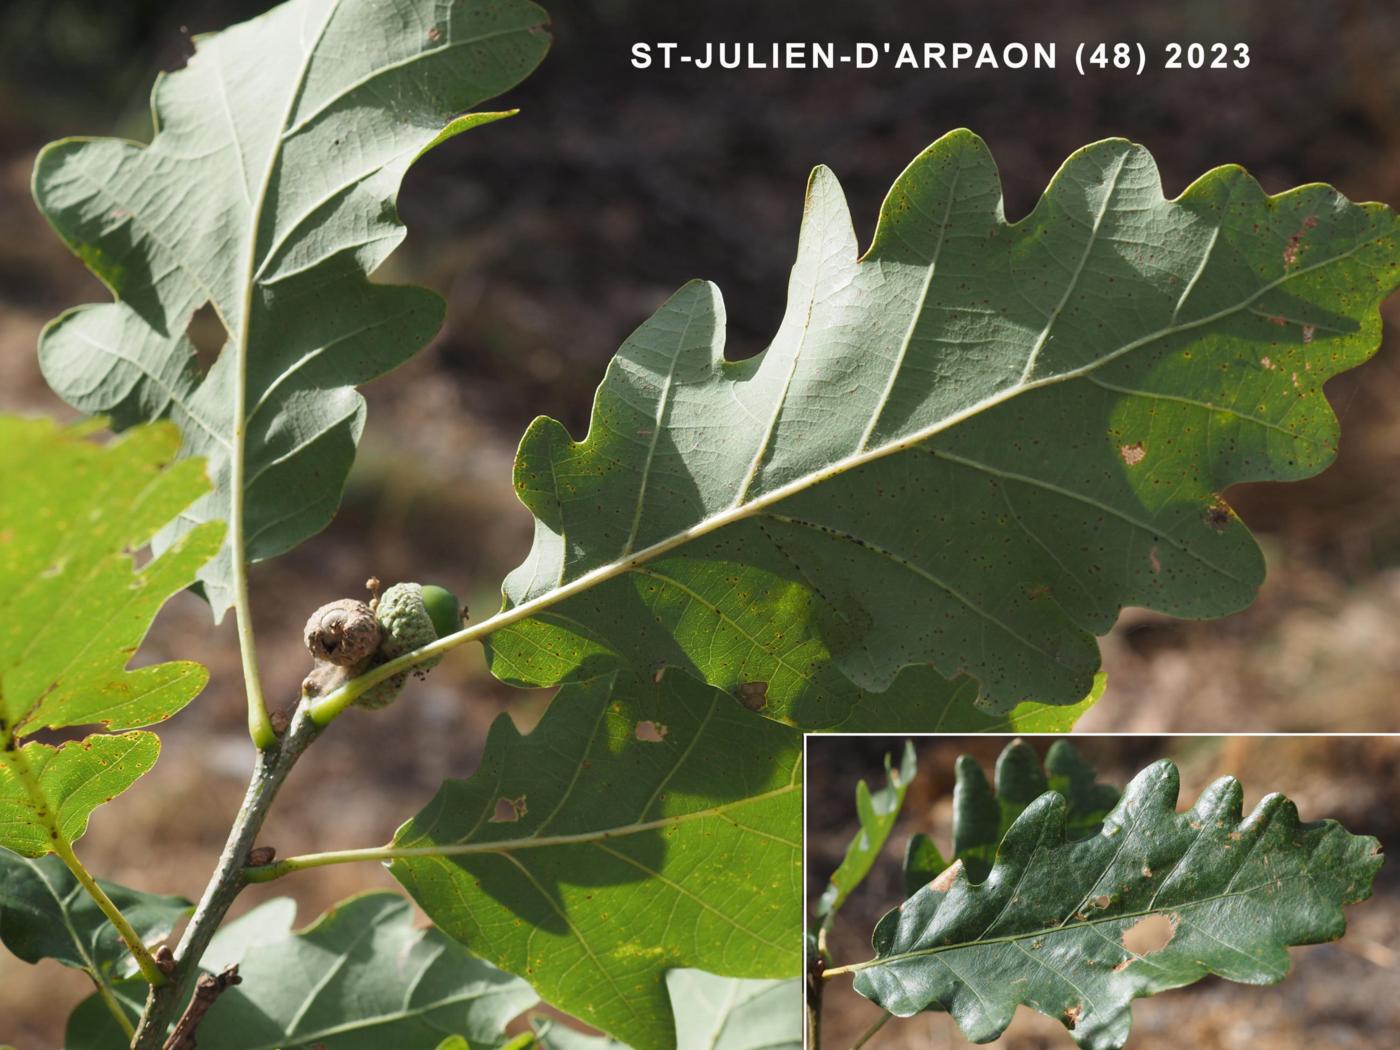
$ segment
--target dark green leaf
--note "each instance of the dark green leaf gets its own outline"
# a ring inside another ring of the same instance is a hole
[[[969,755],[959,757],[956,767],[953,834],[955,858],[962,861],[969,880],[980,883],[991,869],[1000,843],[1017,817],[1036,799],[1048,790],[1058,791],[1067,801],[1066,826],[1070,839],[1083,838],[1098,831],[1102,819],[1119,800],[1118,789],[1095,781],[1095,773],[1068,741],[1060,740],[1050,746],[1043,772],[1034,749],[1019,739],[1009,744],[997,759],[995,790],[989,785],[979,763]]]
[[[1214,782],[1187,813],[1175,812],[1180,777],[1172,763],[1162,760],[1136,776],[1097,835],[1070,840],[1065,799],[1054,792],[1041,795],[1013,822],[987,880],[976,884],[961,872],[945,892],[927,886],[879,922],[874,935],[875,961],[857,966],[855,989],[899,1017],[930,1008],[949,1011],[970,1040],[986,1042],[1002,1033],[1020,1003],[1062,1020],[1088,1050],[1117,1050],[1128,1038],[1132,999],[1191,983],[1211,973],[1256,985],[1281,981],[1288,970],[1287,946],[1334,940],[1345,931],[1342,905],[1365,899],[1382,861],[1376,839],[1352,835],[1332,820],[1301,824],[1295,806],[1281,795],[1270,795],[1242,822],[1240,784],[1229,777]],[[1124,933],[1153,916],[1166,916],[1172,932],[1169,942],[1144,956],[1124,947]]]
[[[909,838],[903,862],[905,897],[911,896],[926,884],[930,882],[947,868],[949,863],[942,855],[930,837],[922,833],[915,833]]]
[[[216,489],[162,534],[158,551],[208,519],[233,519],[240,504],[245,557],[255,561],[283,553],[323,527],[334,512],[364,424],[365,405],[355,388],[406,361],[438,330],[443,314],[442,300],[424,289],[371,283],[368,277],[405,236],[393,206],[403,173],[428,148],[501,114],[459,115],[512,86],[533,70],[547,48],[544,11],[525,0],[404,0],[291,0],[262,16],[214,35],[194,37],[195,53],[182,69],[159,78],[151,99],[158,134],[148,146],[111,139],[64,139],[40,152],[34,175],[35,200],[59,235],[112,292],[115,302],[77,307],[49,323],[40,342],[41,365],[54,391],[84,412],[109,414],[118,426],[168,416],[184,431],[183,453],[207,459]],[[196,309],[212,305],[228,339],[217,362],[203,375],[187,330]],[[231,543],[199,574],[217,618],[232,600]]]
[[[448,781],[424,810],[397,832],[391,869],[438,926],[498,966],[527,978],[550,1003],[642,1050],[670,1048],[676,1036],[664,979],[667,970],[690,966],[742,977],[783,977],[800,973],[801,737],[795,731],[749,712],[732,697],[675,672],[643,680],[603,677],[561,689],[536,730],[522,737],[505,715],[491,729],[479,771],[468,781]]]
[[[433,1050],[447,1033],[463,1033],[473,1048],[499,1047],[506,1043],[505,1024],[538,1001],[527,984],[490,967],[435,930],[415,928],[410,904],[393,893],[369,893],[343,902],[295,935],[284,928],[291,913],[284,902],[269,902],[219,933],[201,962],[208,971],[238,962],[242,983],[222,994],[198,1029],[199,1050],[382,1050]],[[126,1041],[95,997],[85,1001],[69,1020],[66,1050],[118,1050]],[[144,1002],[144,983],[130,980],[116,987],[119,996],[135,1018]]]
[[[493,671],[505,680],[542,686],[614,666],[684,668],[778,718],[811,728],[852,728],[873,704],[900,709],[905,729],[933,724],[946,706],[930,680],[974,680],[982,713],[1008,712],[1021,701],[1073,705],[1089,694],[1100,660],[1095,640],[1129,603],[1191,618],[1219,617],[1251,602],[1264,572],[1258,548],[1219,494],[1237,481],[1309,477],[1335,455],[1337,423],[1321,391],[1326,379],[1369,358],[1381,339],[1378,305],[1399,279],[1396,215],[1380,204],[1353,205],[1328,186],[1310,185],[1270,198],[1241,168],[1217,168],[1168,201],[1148,152],[1120,139],[1092,144],[1071,156],[1028,218],[1008,224],[993,158],[975,134],[953,131],[913,161],[888,195],[871,248],[862,257],[839,186],[825,168],[812,176],[786,317],[766,352],[742,361],[725,361],[724,308],[713,285],[688,284],[630,337],[608,369],[583,442],[545,418],[525,434],[516,463],[516,491],[537,518],[534,550],[506,581],[503,621],[490,640]]]
[[[134,973],[134,960],[110,923],[63,863],[53,856],[33,860],[0,848],[0,939],[13,954],[31,964],[50,957],[65,965],[85,970],[97,981],[108,981]],[[148,894],[99,879],[99,883],[148,946],[164,939],[177,923],[191,912],[192,904],[183,898]]]

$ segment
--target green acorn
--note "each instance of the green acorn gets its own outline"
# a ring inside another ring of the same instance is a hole
[[[422,585],[410,582],[397,584],[387,589],[373,606],[383,635],[373,665],[380,665],[460,629],[463,621],[460,603],[450,591],[435,585]],[[405,671],[392,676],[361,695],[355,702],[360,706],[372,709],[384,707],[397,698],[411,672]],[[439,656],[423,662],[412,670],[421,677],[443,658]]]

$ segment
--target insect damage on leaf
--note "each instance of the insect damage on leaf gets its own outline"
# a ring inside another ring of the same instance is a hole
[[[1176,813],[1179,776],[1174,765],[1162,760],[1136,775],[1096,836],[1074,839],[1068,834],[1066,798],[1055,792],[1043,794],[1020,813],[1002,840],[992,871],[979,883],[960,875],[940,888],[925,887],[876,925],[873,961],[855,966],[855,990],[900,1017],[928,1009],[949,1010],[967,1037],[980,1043],[1000,1035],[1021,1003],[1063,1020],[1081,1046],[1095,1050],[1120,1049],[1129,1035],[1132,999],[1192,983],[1209,974],[1252,984],[1277,983],[1288,973],[1287,947],[1338,939],[1345,930],[1342,906],[1366,899],[1380,863],[1376,839],[1351,834],[1334,821],[1300,822],[1296,808],[1280,794],[1269,795],[1245,818],[1240,784],[1227,776],[1208,787],[1188,813]]]

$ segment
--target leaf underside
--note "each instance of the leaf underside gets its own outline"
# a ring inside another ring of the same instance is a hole
[[[58,234],[111,291],[115,301],[72,309],[49,324],[39,344],[43,374],[57,393],[81,411],[108,414],[117,426],[169,416],[185,434],[182,454],[207,460],[215,489],[161,534],[160,550],[205,521],[231,518],[231,490],[242,475],[246,556],[255,562],[282,553],[323,528],[335,510],[364,424],[365,405],[355,388],[404,362],[438,330],[443,302],[425,289],[372,284],[367,278],[405,236],[393,205],[405,171],[427,148],[501,114],[459,115],[517,83],[535,67],[547,46],[544,11],[525,0],[404,0],[292,0],[249,22],[197,39],[187,66],[158,80],[151,99],[157,135],[148,146],[114,139],[64,139],[40,152],[34,175],[35,200]],[[228,340],[214,365],[202,374],[187,329],[195,312],[207,302],[221,321]],[[232,564],[228,546],[200,575],[217,620],[231,602]]]
[[[689,283],[629,338],[608,368],[583,442],[543,417],[526,432],[516,461],[515,489],[537,520],[532,553],[504,582],[504,608],[520,614],[489,639],[493,672],[508,681],[541,686],[615,667],[679,666],[780,719],[813,729],[965,728],[945,718],[948,694],[965,687],[984,718],[1025,702],[1072,705],[1089,694],[1100,661],[1095,639],[1128,603],[1194,619],[1225,615],[1251,602],[1264,572],[1258,548],[1219,494],[1238,481],[1306,478],[1332,461],[1338,432],[1322,383],[1371,356],[1381,337],[1377,306],[1399,279],[1396,215],[1380,204],[1353,205],[1330,187],[1312,184],[1271,198],[1239,167],[1216,168],[1169,202],[1147,150],[1119,139],[1093,144],[1071,155],[1029,217],[1007,223],[994,161],[979,137],[959,130],[937,141],[904,171],[886,199],[872,247],[861,257],[837,180],[824,168],[813,173],[785,317],[770,347],[747,361],[725,361],[724,309],[714,285]]]
[[[1346,928],[1341,906],[1365,899],[1382,861],[1374,838],[1351,835],[1333,820],[1301,824],[1294,804],[1278,794],[1268,796],[1242,821],[1240,784],[1229,777],[1214,782],[1187,813],[1176,813],[1179,773],[1169,761],[1159,761],[1134,778],[1096,836],[1070,840],[1065,799],[1057,793],[1045,793],[1022,812],[1005,836],[990,875],[980,884],[959,873],[946,893],[927,886],[881,920],[873,937],[876,959],[856,972],[855,990],[900,1017],[930,1008],[949,1012],[969,1039],[985,1043],[1002,1033],[1020,1003],[1061,1020],[1087,1050],[1118,1050],[1128,1038],[1132,999],[1195,982],[1209,973],[1255,985],[1280,982],[1289,968],[1286,947],[1338,939]],[[1124,933],[1148,916],[1166,916],[1173,931],[1167,944],[1143,956],[1123,947]]]
[[[607,676],[561,689],[536,729],[522,737],[505,715],[491,729],[479,771],[468,781],[448,781],[424,810],[400,829],[393,845],[413,853],[397,855],[389,868],[436,924],[495,965],[528,979],[547,1001],[641,1050],[670,1050],[676,1037],[664,976],[669,969],[691,967],[738,977],[783,978],[800,972],[801,735],[746,710],[733,698],[678,673],[654,681]]]
[[[221,995],[198,1028],[199,1050],[381,1050],[386,1047],[428,1050],[449,1033],[463,1033],[473,1048],[498,1048],[506,1042],[505,1024],[538,1001],[528,985],[487,965],[438,932],[415,927],[411,906],[395,893],[368,893],[340,903],[303,931],[288,930],[294,909],[286,899],[266,903],[220,931],[200,963],[210,973],[236,962],[243,982]],[[68,1021],[67,1050],[116,1050],[126,1042],[101,1004],[93,997],[83,1003]],[[119,999],[135,1020],[144,1001],[144,983],[130,980],[116,987]]]
[[[802,995],[800,979],[776,980],[725,978],[694,969],[675,969],[667,973],[667,988],[676,1019],[676,1050],[799,1050],[802,1045]],[[542,1050],[630,1050],[627,1045],[607,1036],[590,1036],[541,1016],[532,1019],[532,1026]]]
[[[203,666],[186,660],[126,669],[157,613],[171,596],[188,586],[221,545],[225,526],[215,521],[191,530],[158,557],[135,569],[131,552],[145,545],[159,528],[210,488],[197,459],[171,464],[180,440],[170,424],[142,427],[105,446],[86,439],[91,428],[62,430],[50,421],[0,416],[0,493],[0,714],[0,845],[34,858],[50,851],[55,835],[70,841],[83,835],[91,810],[126,789],[155,762],[160,742],[148,731],[93,736],[55,746],[37,742],[7,746],[36,731],[94,724],[114,730],[131,730],[167,719],[201,691],[209,674]]]

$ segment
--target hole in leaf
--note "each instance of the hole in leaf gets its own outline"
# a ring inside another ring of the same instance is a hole
[[[647,742],[661,742],[669,731],[666,725],[647,720],[636,723],[635,732],[636,740]]]
[[[186,329],[186,335],[194,347],[197,367],[201,376],[207,375],[228,339],[228,333],[211,303],[206,302],[194,312]]]
[[[493,814],[489,820],[490,823],[516,822],[525,816],[528,811],[526,796],[522,795],[514,799],[502,797],[497,802]]]
[[[1155,914],[1143,918],[1123,932],[1122,941],[1124,948],[1138,956],[1147,956],[1167,946],[1173,938],[1175,931],[1175,925],[1171,918],[1165,915]],[[1135,960],[1129,959],[1119,964],[1118,969],[1124,968]]]

